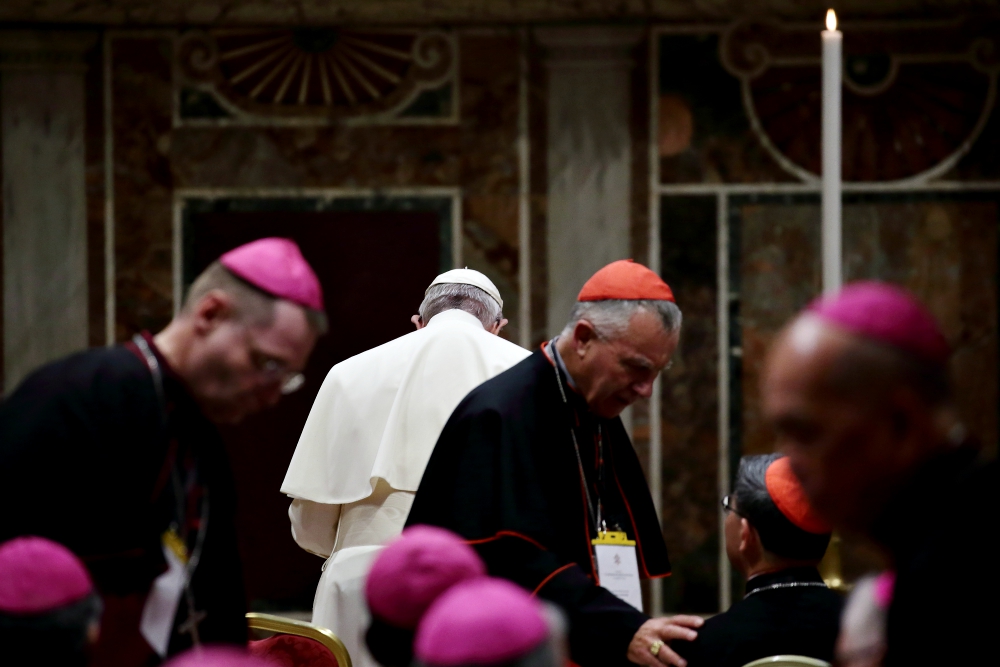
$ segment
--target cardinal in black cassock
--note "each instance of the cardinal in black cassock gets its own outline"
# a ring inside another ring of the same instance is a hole
[[[747,581],[745,596],[726,611],[707,620],[693,642],[674,642],[672,648],[686,659],[689,667],[741,667],[756,660],[777,655],[805,656],[828,662],[833,660],[843,601],[839,594],[827,587],[818,570],[818,565],[827,549],[831,536],[831,527],[812,509],[785,456],[770,454],[743,457],[736,474],[733,493],[723,499],[726,551],[732,565]]]
[[[0,542],[19,535],[41,535],[66,545],[85,562],[106,605],[103,632],[113,664],[143,664],[151,659],[148,628],[157,615],[149,605],[151,587],[174,561],[189,574],[188,590],[173,599],[177,612],[160,610],[162,650],[171,655],[191,646],[196,638],[204,643],[246,643],[245,597],[235,527],[235,487],[219,432],[195,396],[194,387],[205,380],[183,376],[174,369],[154,337],[145,332],[125,345],[86,351],[49,364],[30,375],[0,407],[0,537]],[[288,307],[322,310],[321,300],[302,297],[302,281],[318,293],[319,283],[293,243],[283,239],[264,239],[228,252],[193,285],[191,298],[198,302],[175,319],[165,332],[180,332],[192,317],[206,330],[249,340],[235,308],[248,299],[286,308],[276,321],[288,316]],[[217,353],[214,364],[225,364],[229,377],[252,379],[256,393],[214,402],[215,410],[250,410],[270,402],[261,398],[264,391],[280,395],[281,386],[247,360],[246,367]],[[316,334],[304,326],[296,341],[291,365],[305,364]],[[291,348],[280,348],[270,360],[278,365]],[[259,333],[254,354],[262,354],[267,336]],[[180,346],[180,357],[194,348]]]
[[[653,272],[628,260],[604,267],[583,288],[566,331],[524,361],[474,389],[454,411],[438,441],[422,479],[406,524],[433,524],[455,531],[476,548],[492,575],[504,577],[560,606],[569,616],[571,659],[583,667],[627,665],[630,644],[649,617],[600,586],[591,542],[600,529],[624,531],[634,543],[641,578],[666,577],[670,572],[667,550],[643,473],[618,413],[639,396],[648,396],[651,383],[676,348],[680,317],[668,286]],[[652,641],[642,645],[643,654],[654,663],[663,641]]]

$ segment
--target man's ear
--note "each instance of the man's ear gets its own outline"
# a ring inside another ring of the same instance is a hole
[[[759,537],[755,529],[751,526],[746,518],[740,518],[740,535],[739,550],[740,554],[744,556],[744,559],[751,563],[755,561],[756,553],[759,548]]]
[[[574,348],[578,356],[582,358],[586,353],[590,346],[599,339],[595,328],[590,322],[584,319],[579,319],[575,325],[573,331],[573,342]]]
[[[425,327],[426,326],[423,322],[419,314],[414,314],[410,319],[411,323],[413,323],[417,331]]]
[[[222,290],[210,290],[196,303],[192,313],[195,331],[202,335],[210,333],[224,321],[231,318],[234,313],[232,298]]]
[[[487,330],[492,334],[499,335],[503,328],[508,324],[509,320],[505,318],[503,318],[492,325],[493,326]]]

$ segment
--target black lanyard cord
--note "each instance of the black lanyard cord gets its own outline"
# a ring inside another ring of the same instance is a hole
[[[198,647],[200,643],[197,626],[198,621],[204,616],[204,612],[197,612],[191,582],[200,560],[206,536],[209,517],[209,490],[207,486],[203,491],[201,514],[194,545],[185,564],[185,576],[184,591],[188,609],[188,622],[193,644]],[[142,335],[136,334],[132,340],[141,353],[152,376],[155,390],[157,395],[161,420],[161,426],[166,434],[168,426],[168,413],[162,373],[159,362]],[[187,542],[187,513],[185,505],[187,494],[178,469],[180,463],[178,455],[172,465],[171,475],[175,501],[175,509],[177,520],[177,528],[186,546]]]
[[[589,515],[595,526],[595,534],[599,535],[604,527],[604,522],[602,514],[602,506],[599,489],[595,489],[596,501],[596,512],[594,506],[595,504],[591,497],[591,492],[587,481],[577,438],[573,427],[571,424],[570,432],[578,465],[581,482],[584,487]],[[558,353],[555,349],[553,339],[548,345],[552,349],[555,373],[560,394],[564,405],[570,407],[556,359]],[[599,422],[597,426],[598,436],[598,446],[600,450],[598,454],[598,483],[603,479],[603,440],[601,426]]]

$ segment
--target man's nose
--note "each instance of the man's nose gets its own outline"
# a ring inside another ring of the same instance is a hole
[[[274,382],[268,382],[257,389],[256,396],[262,408],[268,408],[272,407],[278,403],[282,396],[280,383]]]
[[[652,379],[639,383],[635,383],[632,387],[633,391],[643,398],[648,398],[652,395],[653,383]]]

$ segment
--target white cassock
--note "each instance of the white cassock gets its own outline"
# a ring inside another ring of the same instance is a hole
[[[314,602],[312,623],[331,629],[345,644],[356,667],[378,666],[365,647],[364,635],[370,620],[363,592],[365,574],[381,546],[401,532],[426,465],[442,429],[454,409],[473,388],[529,356],[528,351],[486,331],[475,316],[460,310],[447,310],[432,317],[425,327],[341,362],[331,369],[315,400],[280,490],[293,499],[289,512],[294,540],[304,549],[326,558]]]

